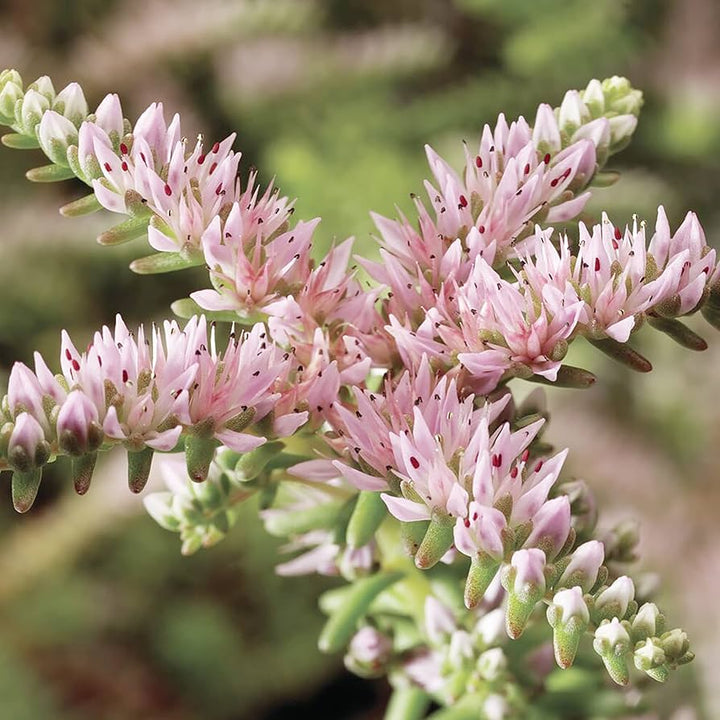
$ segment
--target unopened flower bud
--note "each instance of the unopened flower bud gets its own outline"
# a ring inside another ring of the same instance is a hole
[[[624,618],[628,610],[629,605],[633,601],[635,591],[634,584],[631,578],[627,576],[621,576],[614,581],[611,585],[600,593],[597,597],[595,603],[594,611],[597,617],[595,618],[596,622],[602,619],[609,619],[613,617]]]
[[[617,152],[625,147],[629,141],[637,126],[637,117],[629,114],[615,116],[609,119],[610,132],[611,136],[610,150],[611,154]]]
[[[561,590],[555,594],[547,612],[548,621],[553,629],[553,643],[556,660],[559,666],[565,669],[572,665],[581,639],[589,623],[590,618],[589,611],[580,587],[576,586],[569,589]]]
[[[661,634],[664,630],[665,618],[654,603],[645,603],[640,608],[631,623],[633,638],[642,639]]]
[[[524,545],[531,547],[536,547],[543,550],[548,561],[552,561],[566,543],[571,528],[571,510],[569,498],[564,495],[545,502],[537,513],[532,517],[532,530]]]
[[[113,143],[118,143],[124,132],[124,125],[121,104],[117,94],[108,94],[101,102],[95,112],[95,118],[94,123],[100,128],[105,131]]]
[[[561,139],[557,121],[551,107],[546,104],[541,104],[538,109],[533,129],[532,140],[538,152],[542,155],[549,153],[553,155],[557,154],[561,148]]]
[[[635,666],[655,679],[662,682],[666,679],[669,673],[669,669],[666,665],[666,655],[658,639],[649,637],[635,649],[633,656]]]
[[[610,676],[617,684],[626,685],[629,680],[629,672],[627,664],[627,657],[631,643],[630,636],[625,626],[616,617],[609,621],[605,620],[596,630],[593,645],[594,649],[602,658],[605,666]]]
[[[626,78],[618,76],[614,76],[602,81],[602,90],[605,101],[605,113],[638,115],[642,106],[643,102],[642,92],[633,88],[629,80]]]
[[[53,104],[53,108],[67,119],[77,128],[87,118],[88,112],[88,105],[81,87],[78,83],[73,82],[69,84],[57,95]]]
[[[487,718],[487,720],[506,720],[510,717],[511,709],[506,698],[496,693],[494,693],[487,696],[483,703],[482,712],[481,717]]]
[[[96,450],[102,441],[102,433],[99,422],[98,412],[93,402],[81,390],[73,390],[60,408],[57,421],[57,434],[60,447],[66,452],[73,455],[82,455],[89,451]]]
[[[569,497],[571,505],[572,524],[577,534],[580,538],[586,537],[594,530],[597,520],[597,505],[594,495],[584,480],[575,480],[563,483],[560,487],[561,492]]]
[[[518,550],[513,554],[511,565],[504,568],[501,575],[502,584],[508,592],[506,627],[509,636],[514,639],[521,635],[536,605],[545,593],[546,583],[544,572],[546,563],[546,558],[544,552],[536,548]]]
[[[479,638],[486,647],[490,647],[500,642],[504,636],[505,620],[505,613],[501,608],[497,608],[482,616],[475,626],[473,633],[478,638]]]
[[[669,661],[679,661],[689,650],[689,641],[686,633],[678,627],[663,634],[660,638],[660,643]]]
[[[561,587],[580,586],[585,593],[595,584],[599,571],[604,559],[604,548],[601,542],[594,540],[585,543],[576,548],[572,555],[569,563],[558,581],[557,585]]]
[[[40,122],[43,114],[50,108],[50,101],[42,94],[35,90],[28,90],[23,97],[22,103],[18,105],[16,112],[16,120],[26,135],[34,136],[36,128]]]
[[[42,427],[34,417],[28,413],[24,412],[19,414],[15,421],[15,425],[9,440],[8,449],[8,459],[10,463],[16,470],[25,473],[46,463],[50,455],[50,447],[45,438],[45,434]]]
[[[346,667],[354,673],[363,677],[376,677],[382,673],[392,654],[392,642],[389,637],[375,628],[366,625],[354,635],[350,643],[348,651],[344,659]]]
[[[495,647],[484,652],[478,658],[476,667],[478,672],[482,678],[489,682],[494,682],[501,679],[507,667],[507,659],[503,650],[499,647]]]
[[[428,596],[425,603],[425,626],[428,637],[431,642],[440,645],[444,644],[449,636],[458,628],[453,613],[448,607],[432,596]]]
[[[590,111],[592,116],[596,118],[602,116],[605,112],[605,95],[603,91],[602,83],[596,79],[592,79],[588,84],[585,90],[581,94],[582,99]]]
[[[463,630],[457,630],[451,635],[448,650],[447,659],[453,669],[460,669],[466,666],[468,661],[474,657],[474,648],[471,635]]]
[[[28,90],[35,91],[44,96],[51,104],[55,97],[55,90],[51,79],[47,76],[41,76],[28,86]]]
[[[67,149],[69,145],[77,143],[78,137],[77,130],[71,121],[54,111],[50,110],[43,115],[38,128],[38,140],[43,151],[54,164],[67,166]]]
[[[12,70],[0,73],[0,120],[5,124],[11,124],[15,122],[15,107],[17,103],[24,95],[22,79],[16,71]]]
[[[579,92],[575,90],[571,90],[566,93],[560,106],[558,116],[558,123],[562,132],[570,136],[582,125],[587,118],[588,113]]]

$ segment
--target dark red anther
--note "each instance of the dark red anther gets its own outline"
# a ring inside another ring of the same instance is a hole
[[[221,194],[222,190],[222,183],[218,185],[215,191],[215,194],[219,196]]]
[[[550,163],[551,158],[550,153],[546,153],[543,159],[543,161],[546,165]]]
[[[128,171],[128,166],[127,162],[123,161],[121,164],[121,169],[126,172]]]
[[[205,159],[205,155],[204,154],[200,154],[197,160],[197,164],[200,165],[201,165],[204,163]]]
[[[467,518],[464,519],[464,524],[466,528],[469,528],[470,526],[470,520]]]
[[[213,162],[209,170],[209,174],[212,174],[217,167],[217,162]]]
[[[528,162],[525,166],[524,170],[524,174],[529,174],[530,170],[530,165]]]
[[[478,155],[475,160],[476,167],[480,169],[481,168],[483,167],[483,162],[482,158]]]
[[[556,178],[551,181],[551,187],[555,187],[558,185],[559,181],[560,178]]]
[[[80,366],[79,362],[75,359],[73,359],[71,363],[72,365],[73,370],[78,371],[79,371],[80,367]]]
[[[527,461],[529,457],[529,449],[527,449],[522,453],[521,460],[523,462],[527,462]]]
[[[478,228],[479,233],[482,234],[485,232],[485,227],[484,225],[480,225]]]
[[[128,154],[128,148],[126,144],[125,143],[121,143],[120,146],[120,150],[121,154],[126,155]]]
[[[66,358],[69,362],[70,361],[72,360],[72,356],[70,350],[66,348],[65,353]]]
[[[599,257],[595,259],[594,268],[595,272],[601,271],[600,270],[601,265]]]
[[[620,229],[621,228],[615,227],[614,231],[614,235],[615,239],[619,241],[622,237],[622,233]]]
[[[535,473],[539,472],[543,466],[543,460],[541,460],[535,465],[534,470]]]
[[[417,469],[421,466],[417,458],[413,456],[410,457],[410,462],[413,468]]]
[[[172,194],[172,190],[170,186],[166,183],[164,187],[165,194],[168,196],[171,196]]]
[[[619,245],[617,241],[618,240],[613,239],[612,242],[613,248],[614,250],[618,250],[619,249]]]
[[[104,164],[104,169],[108,172],[112,172],[112,168],[110,164],[107,162],[105,163]]]
[[[492,459],[492,463],[493,467],[499,468],[501,466],[502,462],[502,454],[493,454]]]
[[[462,209],[463,208],[467,207],[468,203],[467,199],[464,195],[460,195],[459,198],[459,205]]]
[[[219,142],[215,142],[213,146],[211,151],[216,154],[219,150],[220,146]]]
[[[129,378],[129,376],[127,370],[123,369],[122,375],[122,379],[124,383],[127,383]]]
[[[511,469],[510,474],[511,478],[515,479],[516,478],[518,474],[518,470],[517,466],[515,466]]]

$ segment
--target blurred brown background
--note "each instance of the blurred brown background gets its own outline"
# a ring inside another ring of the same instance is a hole
[[[368,209],[393,215],[395,203],[409,210],[408,194],[423,187],[425,141],[459,166],[462,138],[473,141],[498,112],[531,114],[539,101],[559,102],[565,89],[584,86],[590,78],[624,73],[647,95],[635,142],[612,163],[624,173],[618,186],[598,192],[587,214],[592,219],[606,208],[619,225],[635,213],[651,222],[661,201],[676,225],[688,208],[698,211],[711,244],[720,225],[720,6],[715,0],[536,0],[80,0],[73,2],[8,0],[0,11],[0,67],[17,67],[27,82],[50,73],[57,91],[73,79],[81,83],[93,108],[108,91],[118,92],[131,120],[151,101],[162,99],[169,114],[181,112],[185,134],[218,139],[237,129],[244,173],[255,164],[265,184],[274,176],[284,193],[298,197],[299,217],[324,217],[320,232],[325,248],[336,237],[357,236],[359,253],[374,253]],[[216,549],[181,559],[177,538],[157,527],[125,489],[123,458],[110,458],[86,499],[73,496],[62,464],[48,472],[37,507],[27,517],[15,517],[9,499],[0,505],[0,720],[221,720],[380,717],[386,688],[344,675],[339,658],[320,657],[314,643],[321,621],[314,598],[328,581],[280,579],[272,574],[275,549],[249,511],[246,522]],[[570,471],[593,484],[609,521],[630,516],[640,519],[644,568],[662,574],[661,599],[674,620],[691,631],[699,659],[669,683],[658,716],[686,720],[719,717],[720,549],[718,467],[720,459],[720,339],[698,321],[711,346],[703,356],[691,355],[647,330],[637,340],[657,368],[650,376],[632,376],[580,346],[572,360],[597,372],[601,380],[592,392],[551,392],[553,440],[572,449]],[[99,215],[75,221],[60,219],[56,207],[81,194],[81,185],[30,186],[23,171],[42,162],[38,154],[0,151],[0,289],[0,362],[5,375],[14,359],[29,361],[35,347],[56,358],[62,326],[81,339],[120,310],[132,322],[167,316],[169,302],[205,285],[202,271],[155,278],[133,276],[125,265],[144,251],[143,245],[101,249],[92,238],[115,219]]]

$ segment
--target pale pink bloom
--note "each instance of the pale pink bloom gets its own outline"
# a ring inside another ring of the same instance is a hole
[[[13,418],[23,412],[28,413],[43,427],[44,431],[50,433],[50,424],[44,408],[44,392],[36,375],[23,363],[16,362],[12,367],[8,383],[7,399],[8,408]]]
[[[455,352],[459,361],[477,381],[479,393],[493,390],[505,372],[518,368],[554,380],[583,307],[582,301],[568,301],[567,293],[550,284],[542,286],[540,297],[535,297],[521,285],[510,283],[502,278],[480,257],[467,284],[456,289],[458,310],[457,325],[438,323],[437,332],[447,346]],[[447,320],[453,321],[452,312],[445,312]]]
[[[338,403],[335,407],[338,416],[337,428],[350,455],[365,471],[339,462],[335,464],[350,483],[360,488],[376,490],[387,489],[387,476],[390,471],[404,473],[400,468],[409,465],[414,474],[419,468],[414,468],[413,455],[402,461],[403,449],[411,437],[420,442],[426,455],[432,456],[437,446],[434,436],[442,437],[444,457],[449,462],[455,452],[470,442],[475,425],[483,418],[493,421],[506,405],[506,398],[478,409],[473,408],[473,398],[459,399],[455,382],[444,378],[437,380],[425,358],[414,375],[406,373],[396,382],[386,381],[384,392],[375,392],[355,390],[355,407],[347,407]],[[417,508],[418,513],[425,513],[428,509]]]
[[[619,608],[617,613],[620,618],[625,617],[629,604],[633,601],[635,594],[635,589],[633,581],[629,576],[620,576],[613,583],[599,594],[596,599],[595,606],[597,610],[601,610],[610,603],[619,603]]]
[[[624,234],[610,222],[607,215],[603,214],[602,223],[589,229],[581,222],[580,229],[579,248],[573,274],[573,281],[578,290],[578,294],[586,303],[580,322],[582,332],[592,337],[602,337],[606,335],[620,342],[626,342],[636,322],[636,318],[654,304],[661,302],[668,297],[681,266],[679,260],[665,268],[657,278],[651,280],[649,273],[644,226],[627,228]],[[567,243],[566,237],[562,242]]]
[[[565,544],[568,538],[571,526],[571,511],[569,498],[563,494],[562,496],[544,502],[539,509],[532,517],[532,530],[524,545],[528,547],[536,546],[542,541],[544,550],[549,561],[552,561]]]
[[[666,293],[669,299],[677,301],[674,315],[682,315],[695,311],[701,301],[706,287],[716,275],[716,251],[707,245],[703,230],[695,213],[689,212],[673,236],[664,209],[661,205],[658,210],[655,232],[650,241],[648,251],[663,274],[669,273],[671,268],[680,266],[672,273],[673,281]],[[652,306],[657,305],[662,301],[657,297]]]
[[[299,223],[296,227],[278,234],[266,233],[264,223],[246,229],[243,206],[235,202],[225,223],[217,216],[202,236],[202,247],[214,289],[194,292],[190,295],[203,309],[236,311],[245,316],[251,316],[259,311],[264,312],[267,306],[281,295],[300,288],[310,275],[309,260],[313,233],[320,219]]]
[[[428,595],[425,601],[424,610],[424,624],[426,633],[431,643],[436,645],[443,646],[454,632],[459,628],[454,614],[450,608],[432,595]]]

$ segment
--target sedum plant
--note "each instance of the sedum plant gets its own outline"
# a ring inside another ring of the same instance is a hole
[[[570,344],[580,338],[634,370],[646,373],[652,366],[629,342],[645,322],[693,351],[707,344],[680,319],[698,311],[720,328],[720,274],[697,217],[690,212],[678,228],[671,228],[661,207],[653,226],[639,220],[621,229],[606,216],[594,227],[577,221],[593,187],[614,183],[618,174],[604,169],[608,159],[631,140],[643,98],[625,79],[614,77],[566,94],[559,108],[541,104],[533,121],[497,119],[466,152],[460,174],[427,147],[432,180],[425,183],[427,198],[414,198],[417,217],[375,218],[380,261],[356,260],[373,282],[365,288],[351,263],[352,239],[338,244],[318,263],[311,255],[316,220],[294,222],[293,203],[272,187],[259,188],[255,173],[240,181],[233,135],[213,144],[184,138],[177,115],[167,124],[162,105],[152,104],[134,124],[124,118],[118,96],[109,94],[92,114],[77,83],[57,92],[46,76],[26,87],[16,70],[0,74],[0,121],[11,129],[1,140],[10,148],[41,148],[50,162],[27,173],[38,182],[80,178],[90,192],[60,209],[68,217],[105,209],[122,217],[97,239],[106,246],[146,236],[153,252],[132,262],[135,273],[157,274],[205,264],[210,285],[172,304],[179,319],[131,331],[118,315],[114,328],[103,327],[83,351],[63,332],[58,373],[36,353],[33,368],[15,363],[1,407],[0,468],[12,472],[12,501],[20,513],[32,507],[45,463],[67,455],[76,492],[88,492],[98,454],[118,445],[127,449],[129,490],[142,492],[158,452],[168,489],[145,497],[146,509],[161,526],[179,534],[186,555],[219,542],[237,521],[240,504],[256,496],[268,533],[288,539],[278,573],[335,575],[345,581],[319,599],[328,618],[318,642],[322,652],[344,653],[347,668],[364,677],[387,676],[393,688],[386,720],[617,717],[644,711],[636,695],[611,692],[599,669],[618,685],[661,681],[693,658],[685,632],[673,626],[630,575],[637,536],[626,524],[600,534],[592,494],[584,482],[562,475],[567,450],[557,451],[542,438],[548,413],[539,387],[520,402],[513,399],[512,379],[584,389],[596,380],[590,372],[563,362]],[[588,691],[565,697],[554,666],[569,672]]]

